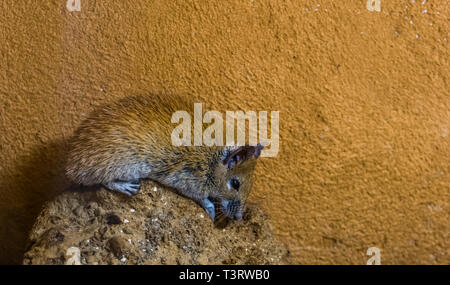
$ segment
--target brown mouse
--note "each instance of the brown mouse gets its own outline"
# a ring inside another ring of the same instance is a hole
[[[95,112],[83,122],[76,132],[71,144],[65,173],[72,181],[86,186],[100,184],[111,190],[134,196],[140,191],[140,179],[150,179],[178,190],[181,194],[190,198],[202,205],[213,221],[215,217],[215,204],[220,206],[223,214],[227,217],[238,220],[242,219],[245,203],[252,187],[255,164],[263,148],[260,144],[253,146],[173,146],[171,139],[171,133],[174,127],[171,121],[172,114],[179,110],[192,110],[192,105],[181,100],[172,98],[167,95],[150,95],[146,96],[129,97],[101,108]]]

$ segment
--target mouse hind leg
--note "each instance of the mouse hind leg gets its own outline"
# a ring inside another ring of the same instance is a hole
[[[140,179],[149,177],[150,169],[147,164],[134,164],[130,165],[124,166],[117,170],[118,175],[115,175],[117,178],[110,181],[104,184],[104,186],[113,191],[117,191],[130,196],[138,194],[141,188]]]
[[[125,194],[129,196],[135,195],[139,193],[141,185],[140,186],[139,180],[133,181],[128,181],[114,180],[105,184],[106,187],[110,190],[119,192]]]

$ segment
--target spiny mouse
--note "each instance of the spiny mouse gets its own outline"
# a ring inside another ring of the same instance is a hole
[[[101,184],[108,189],[130,195],[135,195],[140,191],[140,179],[150,179],[176,189],[183,195],[199,203],[214,221],[215,215],[215,204],[220,206],[221,214],[236,220],[242,219],[245,203],[253,184],[253,174],[257,159],[260,155],[263,148],[262,144],[238,146],[174,146],[170,138],[174,126],[171,120],[173,113],[180,110],[192,111],[193,105],[183,99],[176,99],[166,95],[131,96],[100,108],[92,113],[78,128],[71,142],[66,168],[66,174],[73,182],[87,186]]]

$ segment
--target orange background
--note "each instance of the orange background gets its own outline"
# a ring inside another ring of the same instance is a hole
[[[449,264],[450,124],[448,21],[450,8],[446,0],[428,1],[381,1],[381,13],[366,10],[366,1],[276,1],[254,0],[212,1],[82,0],[81,12],[67,12],[66,1],[30,1],[2,0],[0,6],[0,131],[0,263],[19,263],[26,243],[26,235],[43,202],[68,186],[62,174],[67,140],[82,120],[94,107],[125,96],[155,92],[168,92],[192,97],[216,110],[280,110],[280,152],[276,158],[262,158],[257,168],[257,176],[251,199],[271,215],[276,234],[288,245],[294,262],[312,264],[367,263],[366,250],[373,246],[381,248],[381,264],[404,263]]]

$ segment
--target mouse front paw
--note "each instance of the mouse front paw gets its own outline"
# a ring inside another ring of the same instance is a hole
[[[212,220],[214,221],[215,215],[215,207],[213,203],[207,198],[206,198],[202,200],[202,204],[205,210]]]

